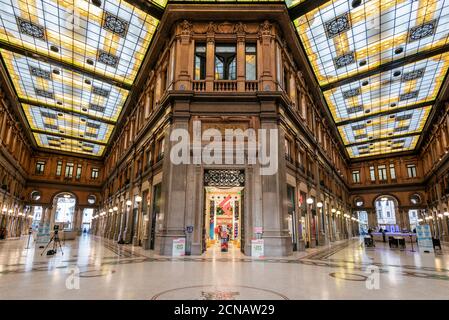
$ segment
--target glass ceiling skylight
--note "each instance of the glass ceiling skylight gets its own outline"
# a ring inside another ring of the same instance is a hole
[[[23,108],[30,126],[34,130],[39,130],[46,131],[50,133],[73,136],[74,137],[78,137],[95,142],[106,144],[108,141],[113,129],[112,125],[107,124],[74,114],[69,113],[52,109],[25,104],[23,104]]]
[[[49,134],[34,133],[34,136],[39,147],[47,148],[52,149],[63,151],[86,154],[89,155],[97,156],[101,155],[104,151],[104,146],[100,145],[90,142],[86,142],[73,139],[56,136]]]
[[[396,1],[388,0],[368,0],[360,1],[361,5],[354,7],[351,0],[333,0],[299,18],[294,23],[321,86],[376,67],[382,64],[420,52],[440,47],[447,44],[447,31],[449,27],[449,2],[442,0],[423,0],[419,1],[407,0]]]
[[[351,157],[369,156],[414,149],[429,116],[433,104],[437,98],[449,68],[449,45],[448,41],[449,19],[449,1],[439,0],[393,0],[331,0],[315,8],[309,4],[311,10],[294,20],[299,37],[348,152]]]
[[[100,8],[87,0],[0,0],[0,41],[50,57],[56,60],[65,62],[106,77],[131,85],[136,76],[150,43],[152,37],[159,20],[152,17],[125,1],[117,0],[103,0]]]
[[[128,95],[128,91],[93,78],[43,62],[18,54],[3,50],[0,50],[9,74],[19,98],[31,103],[39,105],[44,104],[70,111],[74,111],[109,120],[116,121],[120,113]]]
[[[0,0],[0,36],[1,56],[38,145],[42,147],[99,156],[103,156],[104,146],[108,142],[129,94],[128,90],[124,89],[132,86],[141,66],[159,21],[155,18],[124,0]],[[167,0],[152,0],[153,5],[164,9]]]

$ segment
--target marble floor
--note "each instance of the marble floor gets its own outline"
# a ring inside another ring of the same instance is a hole
[[[63,244],[63,256],[60,251],[54,256],[41,255],[42,249],[33,245],[26,249],[27,239],[0,241],[0,299],[185,299],[189,300],[226,299],[429,299],[449,299],[449,247],[444,245],[442,254],[412,252],[408,244],[406,250],[392,249],[382,243],[377,243],[375,248],[363,248],[359,239],[344,240],[318,249],[310,249],[287,258],[266,257],[259,259],[243,256],[235,247],[226,253],[220,252],[218,246],[211,248],[202,256],[175,258],[158,256],[139,247],[119,245],[109,240],[84,234],[75,241],[68,241]]]

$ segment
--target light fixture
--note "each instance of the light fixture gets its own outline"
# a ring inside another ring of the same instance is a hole
[[[7,211],[7,207],[5,207],[7,206],[3,207],[2,212],[6,212]]]
[[[116,206],[114,206],[113,209],[113,211],[118,211],[118,207]]]
[[[131,200],[127,200],[126,203],[127,206],[131,206],[132,205],[132,201]]]
[[[68,194],[64,194],[64,198],[70,198],[70,195]]]
[[[438,214],[438,216],[441,220],[443,218],[443,214],[439,213],[441,214]]]
[[[339,215],[342,213],[338,210],[337,212],[336,210],[336,214]]]
[[[11,209],[9,209],[8,212],[10,214],[14,211]]]
[[[314,203],[314,200],[311,198],[307,198],[306,203],[311,205],[312,204]]]
[[[140,196],[136,196],[135,199],[136,202],[139,203],[142,201],[142,197]]]
[[[321,202],[317,202],[317,206],[318,208],[322,208],[323,207],[323,203]]]
[[[107,210],[111,213],[113,212],[113,209],[111,209]]]
[[[444,216],[448,216],[449,218],[449,212],[445,211],[447,212],[444,212]]]
[[[336,213],[337,210],[334,208],[332,208],[331,211],[332,213]]]
[[[423,219],[419,219],[416,221],[420,222],[423,222]]]
[[[385,197],[384,197],[380,199],[382,200],[380,201],[387,201],[389,199]]]

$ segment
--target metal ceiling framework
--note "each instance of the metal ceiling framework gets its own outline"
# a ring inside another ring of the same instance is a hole
[[[349,156],[353,158],[414,150],[438,96],[449,67],[449,45],[447,31],[449,24],[449,2],[440,0],[285,0],[292,21]],[[168,0],[0,0],[0,54],[35,140],[39,147],[101,157],[104,153],[125,105],[129,102],[133,85],[146,55],[151,41]],[[250,3],[258,0],[199,0],[190,2],[233,2]],[[267,0],[259,2],[283,2],[278,0]]]
[[[116,126],[121,113],[127,103],[135,80],[141,67],[166,4],[167,0],[140,1],[108,0],[0,0],[0,55],[21,106],[22,111],[38,147],[98,157],[102,156]]]
[[[355,158],[414,150],[431,113],[432,107],[437,100],[449,68],[449,43],[448,39],[449,15],[449,2],[442,0],[338,0],[317,1],[305,0],[288,10],[330,111],[350,157]]]

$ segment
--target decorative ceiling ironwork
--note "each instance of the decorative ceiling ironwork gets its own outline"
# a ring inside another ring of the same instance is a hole
[[[212,169],[209,170],[205,170],[204,175],[204,185],[214,187],[240,187],[245,185],[245,170],[236,170],[228,169],[230,170]]]
[[[431,107],[437,98],[449,68],[449,53],[447,53],[449,20],[449,2],[442,0],[400,0],[396,1],[382,0],[365,0],[361,1],[339,0],[323,1],[305,1],[291,9],[290,13],[302,44],[350,157],[361,157],[403,151],[414,150],[430,113]],[[363,145],[371,140],[374,142]]]

